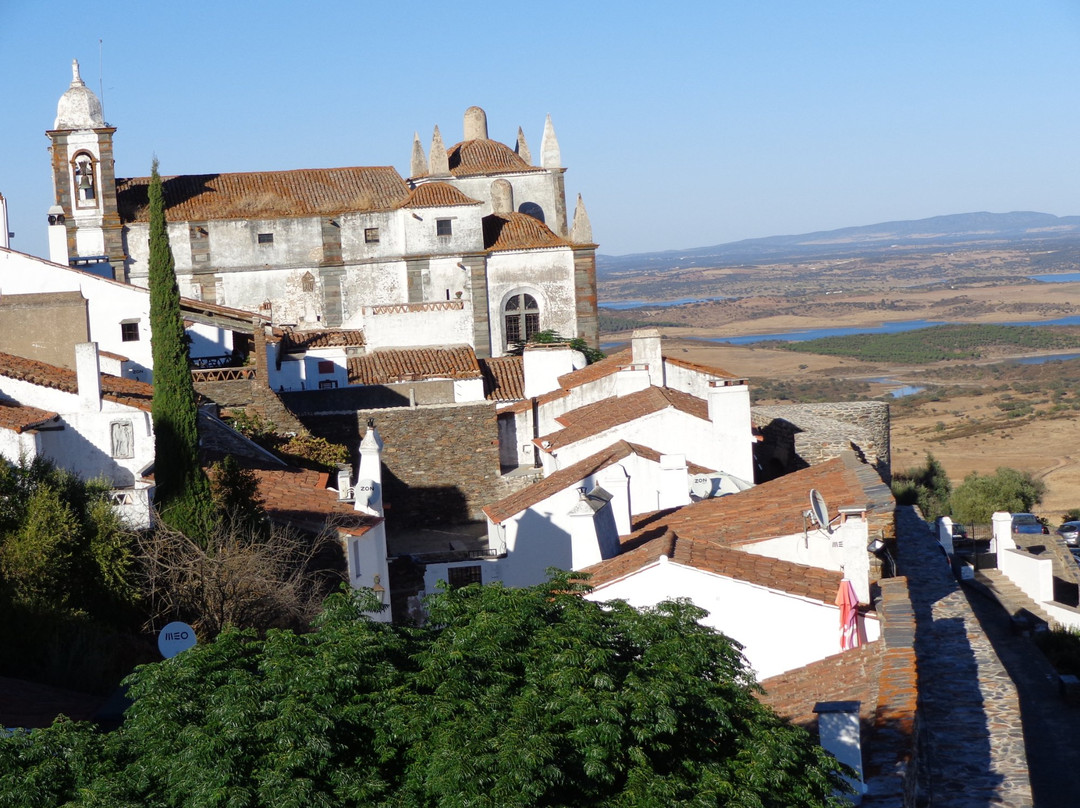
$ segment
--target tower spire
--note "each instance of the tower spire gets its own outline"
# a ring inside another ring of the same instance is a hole
[[[449,166],[448,157],[439,128],[436,124],[434,130],[429,162],[430,168],[430,176],[445,176],[449,175]]]
[[[557,168],[561,167],[561,157],[560,150],[551,119],[550,113],[546,118],[542,139],[541,148],[541,165],[545,168]]]
[[[577,199],[572,225],[570,237],[571,242],[577,244],[593,244],[593,235],[591,225],[581,194],[579,193]]]
[[[428,175],[428,166],[427,161],[418,133],[414,132],[414,139],[412,149],[410,173],[410,177],[421,177]]]
[[[528,165],[532,165],[532,159],[530,151],[524,135],[523,129],[519,126],[515,150],[519,157]]]

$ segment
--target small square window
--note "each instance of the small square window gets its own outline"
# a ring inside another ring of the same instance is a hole
[[[366,243],[379,243],[380,239],[379,228],[375,227],[370,228],[365,228],[364,233]]]
[[[333,361],[325,360],[320,360],[318,363],[318,374],[331,374],[335,372],[335,365]]]
[[[452,235],[452,219],[436,219],[436,231],[438,236],[443,236],[448,237]]]
[[[452,588],[460,588],[475,583],[482,584],[482,570],[480,565],[450,568],[447,570],[448,580],[448,585]]]
[[[274,233],[258,233],[257,238],[258,244],[272,244],[274,241]]]
[[[140,340],[139,328],[138,320],[133,322],[125,322],[121,323],[121,338],[123,342],[138,341]]]

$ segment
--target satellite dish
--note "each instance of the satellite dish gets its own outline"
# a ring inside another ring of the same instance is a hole
[[[166,625],[158,635],[158,648],[163,657],[167,659],[175,656],[181,652],[190,648],[197,644],[197,639],[193,627],[181,621],[174,621]]]
[[[713,494],[714,479],[710,476],[706,475],[693,475],[691,479],[690,493],[700,500],[710,498]]]
[[[354,490],[355,503],[358,508],[365,509],[368,507],[374,494],[375,482],[370,479],[362,479],[357,481]]]
[[[810,512],[814,521],[818,527],[830,532],[830,519],[827,506],[824,498],[817,489],[811,489],[810,494]]]

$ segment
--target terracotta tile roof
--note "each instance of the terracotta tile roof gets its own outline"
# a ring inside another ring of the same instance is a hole
[[[558,380],[561,388],[568,390],[596,381],[615,373],[632,362],[632,352],[629,348],[610,355],[581,369],[561,376]]]
[[[419,185],[402,204],[402,208],[421,208],[478,205],[483,204],[478,200],[472,199],[450,184],[443,182],[432,182]]]
[[[353,211],[385,211],[397,208],[409,195],[409,188],[394,168],[386,166],[212,174],[163,177],[163,184],[167,219],[171,221],[203,221],[221,219],[292,218],[320,215],[330,215]],[[116,180],[118,207],[123,222],[148,222],[148,196],[149,176]]]
[[[328,523],[353,535],[361,535],[378,523],[379,519],[356,511],[351,503],[339,501],[337,492],[326,487],[330,475],[323,472],[292,467],[284,469],[272,469],[256,468],[251,469],[258,481],[259,494],[265,500],[265,509],[272,520],[291,524],[303,529],[318,530]]]
[[[519,157],[515,151],[500,142],[488,139],[475,139],[458,143],[450,147],[447,152],[450,171],[456,177],[463,177],[495,173],[543,172],[543,168],[531,166]]]
[[[483,218],[484,247],[491,252],[564,247],[569,246],[568,242],[556,235],[543,223],[529,215],[520,213],[491,214]]]
[[[840,457],[784,476],[734,495],[704,500],[688,505],[653,523],[675,531],[679,536],[731,546],[736,546],[781,536],[799,533],[804,529],[803,514],[809,506],[809,492],[811,488],[819,490],[831,508],[870,506],[867,519],[872,524],[876,512],[891,519],[893,506],[891,502],[879,501],[868,495],[864,482],[855,471],[855,465],[865,466],[849,451]]]
[[[286,353],[302,353],[315,348],[348,347],[359,347],[365,345],[364,331],[360,329],[351,330],[329,329],[325,330],[297,331],[286,330],[283,335],[281,341],[282,350]]]
[[[628,349],[608,356],[577,371],[573,371],[558,378],[560,388],[541,395],[537,397],[537,404],[542,405],[569,396],[568,391],[586,384],[597,381],[615,373],[632,361],[632,351]],[[531,400],[518,402],[513,405],[501,408],[499,412],[520,412],[531,408]]]
[[[524,381],[523,360],[522,356],[506,356],[495,358],[478,358],[485,385],[485,398],[489,400],[502,401],[518,401],[524,399]]]
[[[814,727],[817,720],[812,708],[819,702],[846,701],[859,701],[861,722],[868,725],[873,722],[878,707],[879,683],[886,648],[884,642],[878,640],[848,651],[841,652],[765,680],[761,683],[765,691],[758,698],[782,717],[802,726]]]
[[[441,348],[411,348],[378,350],[363,356],[348,358],[348,375],[350,384],[371,385],[431,379],[458,379],[481,378],[481,371],[473,349],[467,345]]]
[[[605,449],[563,469],[559,469],[541,480],[484,508],[484,512],[495,522],[499,523],[594,473],[615,463],[633,453],[659,464],[660,453],[642,445],[620,440]],[[688,470],[693,474],[711,472],[698,464],[688,464]]]
[[[540,481],[483,508],[484,512],[493,522],[500,523],[505,519],[518,513],[592,474],[633,453],[634,449],[627,441],[619,441],[611,446],[563,469],[554,472]]]
[[[0,375],[39,386],[54,389],[73,394],[78,394],[77,376],[76,371],[51,365],[35,360],[18,357],[0,352]],[[105,399],[150,412],[153,392],[152,386],[144,382],[108,375],[101,375],[102,394]]]
[[[725,378],[740,378],[723,369],[691,362],[679,358],[671,357],[665,355],[662,359],[666,362],[677,366],[709,375]]]
[[[664,524],[644,529],[641,534],[650,538],[644,543],[639,543],[643,536],[635,534],[627,538],[626,545],[632,548],[626,552],[582,570],[592,575],[590,582],[594,587],[610,583],[656,562],[662,555],[679,564],[723,576],[833,605],[842,577],[840,573],[757,555],[681,536]]]
[[[33,407],[4,401],[0,401],[0,428],[7,429],[19,434],[43,425],[52,420],[58,418],[58,414]]]
[[[565,425],[563,429],[535,439],[535,443],[546,451],[552,451],[600,433],[606,430],[668,408],[674,408],[700,419],[708,420],[708,407],[707,402],[689,394],[667,388],[651,387],[621,397],[607,399],[582,407],[559,416],[556,420]]]

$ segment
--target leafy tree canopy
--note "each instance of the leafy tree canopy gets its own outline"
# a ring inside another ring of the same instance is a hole
[[[940,462],[927,452],[925,464],[893,475],[892,490],[899,504],[908,505],[918,505],[925,519],[932,520],[949,513],[952,488],[948,476]]]
[[[548,344],[565,343],[575,350],[579,351],[585,355],[587,362],[591,364],[605,358],[605,354],[598,349],[591,347],[583,338],[577,337],[572,338],[563,336],[552,330],[548,329],[537,333],[529,340],[529,344]],[[521,353],[525,346],[523,344],[510,353]]]
[[[1028,473],[1007,467],[999,467],[993,475],[983,475],[973,472],[954,490],[951,499],[952,515],[954,520],[964,523],[990,523],[994,511],[1028,512],[1040,501],[1045,491],[1045,484]]]
[[[172,660],[139,668],[129,681],[133,703],[121,728],[104,736],[69,722],[0,741],[0,803],[9,806],[107,805],[112,807],[197,805],[248,806],[644,806],[711,805],[784,807],[837,805],[838,765],[802,731],[780,720],[754,698],[755,686],[734,643],[697,623],[702,611],[682,601],[639,612],[622,602],[602,605],[583,600],[581,580],[566,573],[530,590],[478,585],[441,592],[430,599],[427,628],[397,627],[365,619],[361,611],[372,606],[344,591],[330,597],[315,633],[272,631],[262,640],[234,629]]]

